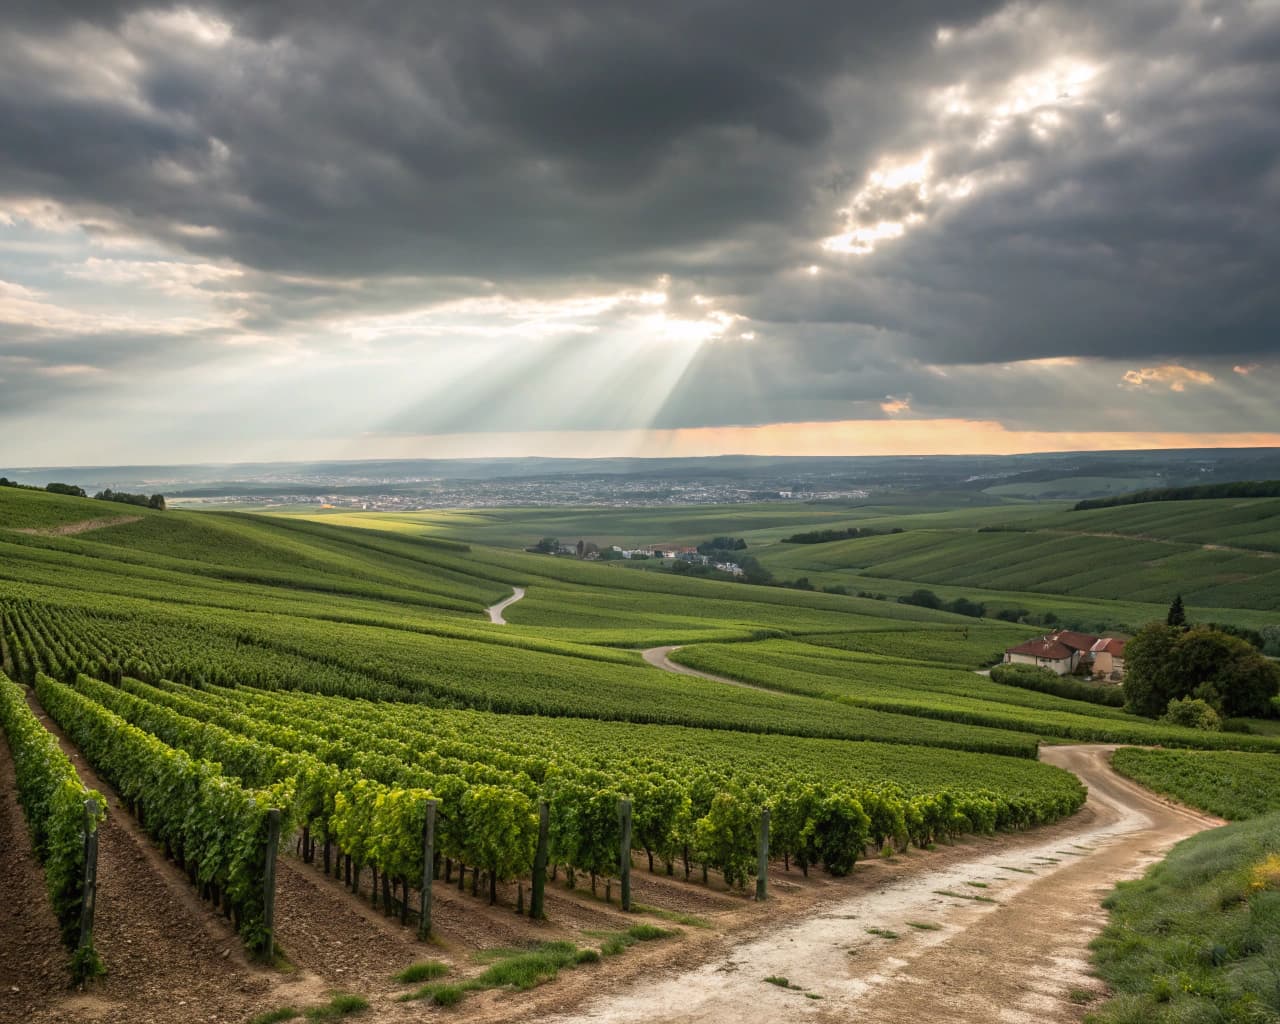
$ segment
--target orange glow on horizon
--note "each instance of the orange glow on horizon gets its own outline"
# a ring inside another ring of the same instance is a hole
[[[639,430],[507,432],[387,436],[365,435],[358,446],[379,454],[345,454],[344,458],[627,457],[700,457],[722,455],[827,456],[1007,455],[1046,452],[1203,448],[1280,447],[1279,432],[1192,433],[1168,431],[1071,431],[1009,430],[997,421],[954,419],[897,419],[778,423],[762,425]]]

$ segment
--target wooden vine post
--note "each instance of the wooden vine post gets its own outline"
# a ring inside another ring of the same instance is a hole
[[[767,897],[767,876],[769,857],[769,839],[770,811],[767,806],[761,810],[759,837],[757,874],[755,900],[764,901]]]
[[[438,801],[429,798],[426,802],[426,813],[423,842],[423,873],[420,894],[419,923],[418,938],[424,940],[430,936],[432,924],[432,887],[434,875],[434,850],[436,817]]]
[[[268,961],[273,960],[275,955],[274,940],[274,918],[276,887],[276,860],[280,836],[282,814],[279,809],[269,809],[267,813],[267,840],[263,882],[264,927],[266,931],[265,955]]]
[[[533,866],[530,908],[530,917],[535,920],[545,918],[544,895],[546,883],[549,839],[549,806],[545,799],[539,801],[539,823],[537,844]]]
[[[98,840],[97,824],[98,806],[96,799],[89,797],[85,802],[84,872],[82,886],[82,904],[80,930],[77,951],[82,953],[87,950],[91,951],[93,944],[93,928],[96,899],[96,883]]]
[[[631,855],[632,833],[632,807],[630,799],[624,798],[619,801],[620,834],[620,855],[621,907],[624,912],[631,912]]]

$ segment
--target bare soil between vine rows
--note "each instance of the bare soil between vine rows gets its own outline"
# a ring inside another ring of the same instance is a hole
[[[360,899],[290,852],[279,859],[277,936],[289,963],[283,969],[250,963],[228,923],[202,900],[32,700],[33,708],[70,754],[85,783],[108,796],[109,814],[100,842],[97,945],[110,973],[80,993],[66,988],[65,958],[15,797],[8,750],[0,745],[0,840],[8,854],[0,888],[0,1020],[35,1024],[233,1022],[282,1006],[313,1007],[338,991],[360,993],[372,1003],[358,1021],[397,1022],[450,1017],[489,1024],[511,1021],[733,1021],[888,1019],[903,1012],[950,1021],[1064,1021],[1080,1019],[1082,1008],[1066,999],[1069,988],[1100,989],[1087,974],[1085,945],[1105,920],[1098,903],[1117,879],[1136,875],[1178,839],[1217,822],[1169,804],[1111,773],[1104,747],[1048,747],[1044,758],[1077,771],[1092,788],[1088,804],[1071,819],[1031,833],[970,838],[951,846],[860,863],[845,880],[770,869],[770,899],[761,905],[711,879],[711,885],[649,873],[640,856],[632,876],[635,902],[700,917],[709,927],[673,924],[645,913],[625,915],[583,884],[571,893],[562,879],[548,887],[548,922],[533,922],[514,913],[515,887],[500,887],[498,906],[442,883],[435,885],[436,936],[428,944],[369,905],[367,874]],[[560,939],[597,946],[601,932],[622,930],[639,919],[679,929],[680,937],[638,944],[617,957],[564,971],[556,981],[526,993],[482,991],[451,1011],[395,999],[410,988],[391,981],[391,974],[419,959],[442,959],[454,981],[482,971],[473,954],[482,949]],[[937,895],[936,889],[986,896],[997,903]],[[768,975],[786,975],[799,991],[764,983]],[[870,935],[871,926],[896,932],[897,940]]]

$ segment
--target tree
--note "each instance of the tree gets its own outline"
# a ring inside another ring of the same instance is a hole
[[[1199,627],[1187,629],[1158,623],[1145,626],[1127,645],[1124,689],[1127,709],[1154,718],[1165,712],[1170,701],[1190,697],[1201,699],[1226,717],[1263,716],[1273,713],[1272,699],[1280,690],[1280,669],[1244,640],[1213,629]]]
[[[1213,682],[1221,695],[1221,712],[1228,717],[1264,717],[1275,714],[1274,699],[1280,691],[1280,668],[1241,639],[1230,638],[1236,654],[1222,665]]]
[[[1179,593],[1175,597],[1169,608],[1166,619],[1166,624],[1171,627],[1187,629],[1188,623],[1182,597]]]
[[[767,584],[772,582],[773,578],[772,572],[766,568],[753,556],[743,556],[738,560],[738,564],[743,571],[745,581],[754,584]]]
[[[163,494],[152,494],[148,500],[148,505],[151,509],[162,510],[166,510],[166,502]]]
[[[83,488],[75,485],[57,482],[52,482],[46,485],[45,490],[50,493],[79,497],[87,497],[86,493]]]
[[[1190,691],[1182,692],[1175,674],[1175,660],[1174,649],[1178,631],[1165,624],[1153,623],[1140,630],[1128,643],[1125,650],[1125,678],[1123,684],[1126,710],[1154,719],[1164,712],[1170,700],[1186,695]]]
[[[697,545],[697,552],[706,555],[711,555],[721,552],[728,552],[746,550],[747,544],[744,539],[727,536],[718,536],[709,541],[703,542]]]
[[[533,546],[532,550],[539,553],[556,554],[559,549],[559,542],[557,538],[551,537],[543,537]]]
[[[975,602],[963,597],[959,597],[945,605],[946,610],[958,614],[970,617],[979,618],[984,617],[986,610],[985,605]]]
[[[931,609],[940,609],[943,604],[942,599],[930,590],[922,588],[914,590],[911,594],[899,598],[898,603],[923,607]]]
[[[1259,632],[1263,640],[1263,650],[1265,654],[1274,657],[1280,657],[1280,625],[1268,625],[1263,627]]]

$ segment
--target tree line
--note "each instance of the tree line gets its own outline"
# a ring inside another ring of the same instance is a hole
[[[103,500],[162,510],[166,508],[165,497],[161,494],[145,495],[113,490],[108,488],[96,493],[91,497],[97,500]],[[0,476],[0,487],[8,487],[40,491],[74,497],[88,498],[87,492],[80,486],[59,482],[50,482],[42,488],[38,486],[25,484]]]
[[[903,528],[895,527],[887,531],[864,527],[850,527],[843,529],[826,529],[803,532],[785,538],[780,542],[788,544],[815,544],[882,535],[886,533],[895,534],[904,532]]]
[[[1110,497],[1081,500],[1073,507],[1077,511],[1161,501],[1175,501],[1222,498],[1280,497],[1280,480],[1263,481],[1245,481],[1166,488],[1148,489]]]

